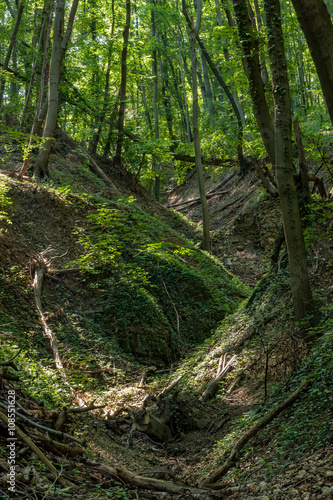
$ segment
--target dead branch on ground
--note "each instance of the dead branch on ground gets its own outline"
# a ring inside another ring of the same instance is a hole
[[[229,456],[222,466],[215,471],[210,477],[210,478],[202,483],[203,486],[211,484],[209,483],[215,483],[221,479],[233,466],[235,466],[239,458],[241,451],[250,439],[257,434],[260,430],[266,426],[283,411],[292,404],[299,396],[308,383],[305,380],[294,393],[267,414],[258,422],[247,431],[235,444]]]
[[[229,372],[237,358],[237,357],[238,356],[234,355],[225,366],[222,370],[216,377],[214,380],[209,383],[206,389],[200,398],[200,401],[204,403],[211,399],[217,391],[219,386],[220,382],[225,375]]]

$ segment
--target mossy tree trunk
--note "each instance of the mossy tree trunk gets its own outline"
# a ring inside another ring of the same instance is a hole
[[[34,172],[36,177],[49,177],[48,162],[51,149],[54,139],[54,135],[57,121],[59,92],[59,83],[61,67],[72,31],[75,16],[78,4],[78,0],[73,0],[72,5],[67,24],[67,28],[63,37],[65,0],[57,0],[55,18],[53,32],[53,39],[50,66],[50,70],[48,96],[48,104],[46,120],[43,133],[43,137],[45,140],[37,158]]]
[[[271,116],[269,107],[266,99],[264,83],[262,77],[260,66],[259,41],[259,37],[249,15],[247,0],[233,0],[234,9],[241,45],[243,49],[245,70],[249,81],[250,91],[253,106],[253,110],[266,151],[272,164],[275,165],[275,152],[274,129],[274,124]]]
[[[120,96],[119,112],[118,121],[118,135],[117,142],[116,151],[114,159],[115,163],[121,163],[122,150],[124,135],[125,108],[126,106],[126,95],[127,73],[127,57],[129,36],[131,13],[131,5],[130,0],[126,0],[126,18],[125,25],[123,33],[123,45],[121,61],[121,73]]]
[[[199,187],[203,221],[203,249],[210,252],[209,214],[205,186],[201,157],[201,153],[199,132],[198,111],[198,96],[197,73],[196,41],[200,27],[202,10],[201,0],[197,0],[197,15],[196,26],[192,20],[191,26],[190,37],[191,63],[192,85],[193,107],[193,114],[192,118],[193,122],[193,137],[195,153],[195,161]],[[186,0],[183,0],[182,6],[184,14],[186,13]]]
[[[324,0],[292,0],[295,11],[310,50],[320,80],[328,111],[333,125],[333,94],[332,90],[333,86],[333,26],[331,18]]]
[[[267,26],[268,45],[273,85],[273,89],[275,112],[275,138],[276,172],[282,217],[288,253],[291,287],[295,317],[297,321],[302,320],[312,309],[312,298],[307,266],[307,258],[300,216],[296,189],[293,177],[292,152],[292,122],[288,76],[285,55],[281,19],[280,5],[279,0],[264,0]]]

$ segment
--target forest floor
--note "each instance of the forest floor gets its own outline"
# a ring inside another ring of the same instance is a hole
[[[332,362],[316,376],[313,391],[307,392],[294,412],[293,407],[255,436],[237,464],[225,475],[223,489],[195,492],[190,488],[199,485],[224,462],[233,445],[251,425],[284,399],[298,386],[305,374],[297,371],[310,358],[319,359],[329,350],[317,342],[314,355],[302,336],[302,326],[292,324],[290,307],[290,295],[282,272],[275,287],[264,289],[252,308],[242,308],[225,319],[212,336],[181,360],[169,366],[146,364],[109,347],[105,340],[93,344],[82,334],[80,343],[89,346],[89,356],[101,365],[109,356],[113,361],[110,371],[81,374],[86,370],[69,342],[63,361],[64,369],[75,369],[78,377],[77,393],[86,403],[105,406],[87,413],[68,414],[64,430],[85,440],[85,450],[68,446],[62,454],[35,433],[30,434],[54,463],[58,464],[74,487],[68,490],[54,482],[28,447],[19,445],[19,494],[9,494],[6,485],[8,473],[5,457],[0,458],[0,497],[7,498],[120,498],[124,499],[217,498],[276,500],[293,499],[308,500],[333,498],[332,411]],[[45,189],[32,182],[10,181],[10,194],[13,209],[12,222],[0,239],[1,265],[4,275],[9,269],[21,286],[16,288],[9,281],[9,292],[26,306],[23,315],[35,308],[30,288],[31,257],[51,245],[64,265],[80,255],[82,248],[73,234],[73,220],[83,227],[88,208],[59,187],[66,174],[74,179],[82,174],[70,146],[64,142],[52,159],[51,170],[56,170],[54,187]],[[253,289],[267,272],[271,252],[281,224],[277,203],[264,193],[254,173],[250,172],[243,180],[236,175],[220,189],[226,192],[210,199],[213,256],[222,261],[225,267]],[[83,302],[85,285],[80,275],[68,273],[44,280],[43,299],[47,321],[69,322],[67,308],[90,311],[94,302]],[[325,217],[310,250],[312,283],[316,283],[316,297],[327,309],[327,332],[331,331],[331,315],[333,242],[331,220]],[[160,442],[133,424],[133,414],[150,397],[150,408],[163,390],[179,379],[170,397],[173,404],[170,424],[173,438],[166,442]],[[108,187],[100,179],[93,188],[90,176],[82,180],[84,191],[108,196],[131,194],[134,186],[143,206],[168,219],[168,211],[144,195],[130,176],[126,182],[119,171],[114,173],[100,162],[115,185]],[[24,377],[23,383],[6,381],[7,387],[14,387],[24,415],[48,427],[54,427],[54,412],[43,406],[41,394],[28,388],[30,381]],[[206,403],[199,401],[204,389],[233,355],[237,357],[232,371],[226,376],[214,398]],[[194,176],[172,191],[163,204],[172,206],[198,197]],[[35,317],[35,332],[29,327],[29,336],[39,357],[52,358],[45,342],[37,338],[38,322]],[[16,330],[10,334],[0,320],[5,359],[14,341],[20,345],[20,333]],[[37,367],[31,369],[31,378],[42,377],[41,387],[50,376],[49,388],[43,388],[43,392],[51,391],[54,366],[51,359],[44,373]],[[200,226],[200,206],[185,204],[182,213]],[[207,177],[207,191],[220,184],[230,173],[226,170],[217,178]],[[6,160],[3,178],[18,165],[19,155]],[[122,467],[147,481],[141,485],[121,475]],[[162,488],[163,480],[170,484],[186,484],[183,489],[173,493]],[[185,226],[180,230],[196,241],[200,242],[200,232]],[[5,434],[0,428],[0,451],[5,453]],[[150,485],[148,478],[160,480],[160,490]],[[101,464],[112,466],[114,473],[106,473]],[[298,430],[294,431],[288,422],[293,420]],[[56,416],[62,407],[58,404]]]

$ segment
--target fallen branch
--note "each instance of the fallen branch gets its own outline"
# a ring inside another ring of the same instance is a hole
[[[51,349],[52,349],[55,360],[56,367],[59,371],[65,383],[70,389],[73,397],[78,400],[80,405],[84,406],[83,400],[77,396],[74,389],[67,379],[67,376],[61,360],[57,341],[52,331],[49,327],[42,309],[41,296],[42,283],[48,267],[52,261],[65,255],[67,252],[61,256],[55,256],[48,260],[45,259],[45,255],[53,249],[49,247],[39,254],[33,259],[30,262],[30,269],[34,268],[34,274],[33,287],[36,306],[38,311],[45,335],[49,340]]]
[[[239,458],[240,452],[247,442],[263,428],[266,426],[276,417],[296,400],[302,391],[308,384],[305,380],[294,393],[267,414],[244,434],[235,444],[229,456],[222,466],[209,477],[209,479],[202,483],[203,486],[208,485],[211,483],[215,483],[221,479],[237,462]]]
[[[48,433],[63,439],[65,438],[78,443],[83,446],[83,441],[70,435],[45,426],[37,423],[26,417],[20,413],[15,410],[15,415],[25,423],[34,427],[41,430],[47,431]],[[0,402],[0,407],[1,407],[7,411],[8,407],[4,404]]]
[[[184,205],[193,203],[196,204],[200,202],[200,198],[197,198],[183,202],[178,203],[170,205],[167,205],[168,208],[173,208]],[[228,193],[231,191],[227,190],[229,191],[220,191],[209,193],[206,194],[206,198],[209,199],[215,196],[223,195]]]
[[[213,499],[218,497],[209,488],[198,488],[183,484],[176,484],[162,480],[137,475],[125,469],[118,467],[117,468],[108,466],[103,464],[97,468],[92,469],[104,475],[110,476],[122,481],[128,485],[151,490],[165,492],[179,495],[184,494],[189,494],[200,498],[199,495],[203,495],[205,499]]]
[[[93,160],[92,156],[87,153],[82,151],[82,154],[88,158],[90,169],[110,187],[112,188],[115,193],[118,193],[118,190],[112,181],[98,165],[94,159]]]
[[[55,476],[60,484],[65,488],[69,487],[68,486],[67,482],[60,476],[57,470],[53,465],[41,451],[33,442],[20,428],[15,425],[15,431],[16,435],[20,437],[23,442],[31,449],[44,464]],[[0,410],[0,416],[1,420],[5,422],[8,425],[9,424],[7,416]]]
[[[238,356],[234,355],[225,366],[215,379],[209,383],[206,389],[200,398],[200,401],[204,403],[211,399],[217,391],[219,386],[220,382],[225,375],[229,372],[237,358],[237,357]]]

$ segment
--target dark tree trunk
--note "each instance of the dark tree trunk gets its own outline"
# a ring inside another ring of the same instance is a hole
[[[270,113],[265,94],[265,88],[260,69],[258,38],[255,33],[249,16],[247,0],[233,0],[234,9],[235,13],[239,36],[242,45],[244,56],[244,62],[247,75],[249,81],[250,91],[253,107],[254,115],[256,119],[262,139],[271,163],[275,166],[275,152],[274,125]]]
[[[0,92],[0,108],[3,103],[3,98],[5,86],[6,81],[4,72],[8,70],[9,63],[12,53],[16,39],[22,16],[23,10],[23,2],[21,1],[18,6],[17,16],[15,24],[11,38],[3,65],[3,74],[1,79]]]
[[[193,135],[195,154],[195,161],[198,180],[203,220],[203,249],[210,253],[210,241],[209,220],[209,216],[207,200],[201,159],[201,155],[198,118],[198,97],[197,72],[196,41],[200,27],[202,10],[201,5],[201,0],[197,0],[197,15],[196,26],[192,21],[191,26],[190,38],[191,58],[192,86],[193,104]],[[183,12],[186,13],[186,0],[182,0]]]
[[[333,94],[332,90],[333,86],[333,26],[331,18],[324,0],[292,0],[297,16],[299,22],[303,31],[313,59],[317,71],[332,124],[333,124]]]
[[[276,173],[282,217],[288,253],[291,288],[295,317],[298,322],[312,312],[312,298],[307,266],[307,258],[301,223],[296,189],[293,176],[292,149],[292,122],[288,79],[287,66],[285,57],[279,0],[264,0],[268,37],[268,45],[273,83],[273,90],[275,110],[275,134],[276,156]]]
[[[49,177],[48,163],[56,126],[58,110],[59,88],[59,83],[61,67],[72,31],[75,16],[78,4],[78,0],[73,0],[65,34],[62,36],[63,31],[64,17],[65,0],[57,0],[54,25],[53,40],[50,67],[48,102],[47,115],[43,135],[45,140],[37,158],[34,172],[36,177]]]
[[[117,142],[116,151],[114,159],[115,163],[121,163],[122,150],[124,135],[125,108],[126,106],[126,92],[127,70],[127,59],[128,45],[130,25],[131,11],[131,5],[130,0],[126,0],[126,17],[125,26],[123,34],[123,46],[121,62],[121,73],[120,96],[119,114],[118,121],[118,135]]]

